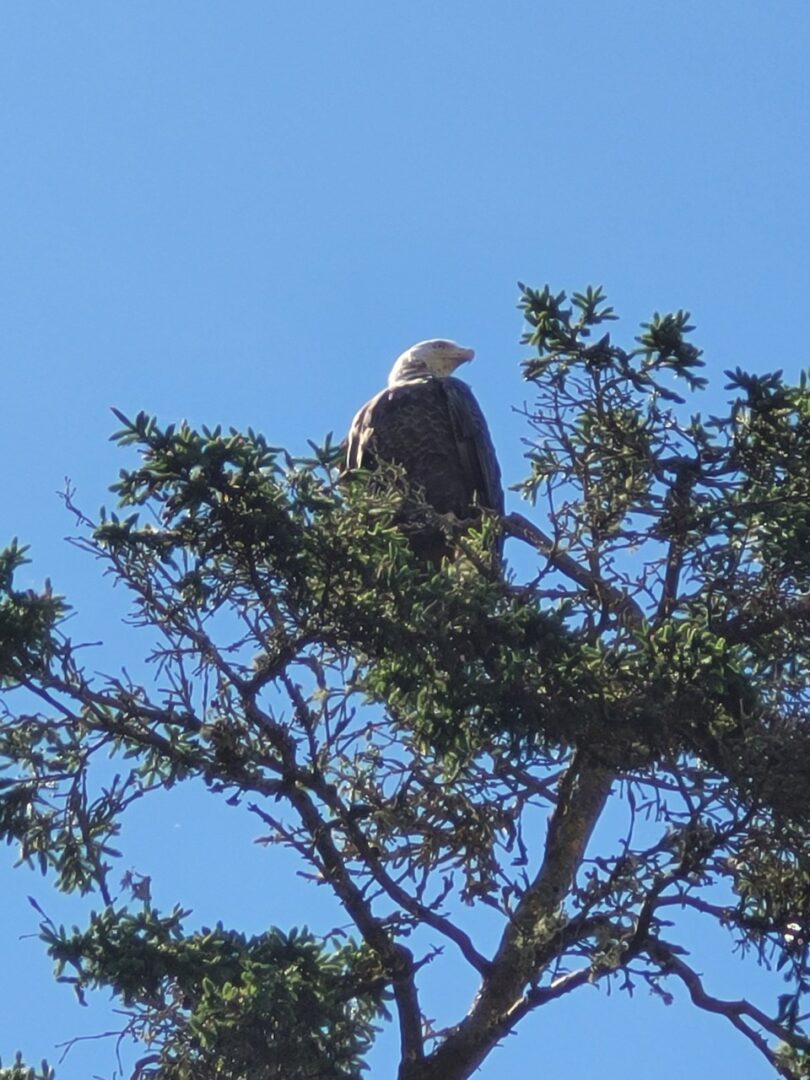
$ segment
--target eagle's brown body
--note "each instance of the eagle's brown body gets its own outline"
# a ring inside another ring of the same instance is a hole
[[[502,515],[504,506],[499,466],[484,416],[469,386],[452,376],[417,372],[390,384],[359,410],[351,425],[347,445],[347,468],[373,470],[383,463],[395,463],[403,468],[410,489],[437,513],[465,521],[479,517],[481,508]],[[446,531],[436,524],[405,527],[415,550],[433,563],[453,554]],[[391,379],[398,378],[396,366]]]

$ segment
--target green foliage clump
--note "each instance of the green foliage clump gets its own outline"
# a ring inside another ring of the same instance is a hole
[[[385,982],[368,952],[350,942],[331,950],[304,928],[286,933],[275,928],[250,938],[220,926],[184,934],[182,910],[164,918],[149,907],[138,913],[109,908],[92,915],[88,930],[69,932],[46,923],[42,931],[60,979],[72,984],[82,999],[87,988],[110,987],[126,1007],[134,1007],[130,1031],[148,1043],[160,1041],[160,1049],[143,1066],[140,1076],[184,1080],[205,1076],[237,1080],[249,1075],[259,1080],[287,1077],[356,1077],[375,1031],[373,1021],[383,1008]]]
[[[21,1053],[16,1053],[15,1061],[10,1067],[3,1067],[0,1061],[0,1080],[55,1080],[55,1072],[48,1064],[46,1060],[42,1061],[39,1070],[34,1067],[27,1066],[23,1061]]]

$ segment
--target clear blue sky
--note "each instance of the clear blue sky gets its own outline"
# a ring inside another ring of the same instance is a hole
[[[106,438],[116,426],[108,406],[212,425],[252,426],[297,452],[329,430],[342,435],[355,408],[381,386],[396,353],[422,337],[451,336],[478,349],[469,377],[488,416],[509,483],[521,478],[521,424],[510,408],[522,401],[516,280],[570,289],[601,282],[627,322],[625,332],[655,309],[690,308],[717,389],[723,368],[782,366],[793,375],[808,362],[803,324],[810,290],[810,112],[810,7],[805,2],[601,0],[546,4],[539,0],[275,3],[271,0],[31,3],[10,0],[0,7],[0,315],[3,401],[0,542],[16,534],[33,545],[32,585],[48,574],[77,607],[75,635],[106,640],[103,667],[127,660],[117,620],[122,601],[63,538],[72,527],[56,493],[70,476],[84,508],[95,510],[124,460]],[[633,1001],[588,989],[532,1018],[481,1070],[481,1077],[702,1077],[765,1079],[770,1071],[723,1020],[695,1014],[681,999],[670,1009],[641,992]],[[303,921],[323,931],[336,921],[321,894],[288,890],[271,853],[253,846],[254,825],[190,789],[138,808],[124,835],[126,866],[154,875],[157,902],[192,906],[200,922],[218,919],[251,930]],[[14,852],[6,852],[2,873],[0,1056],[19,1046],[34,1061],[71,1035],[105,1031],[114,1025],[103,999],[81,1011],[66,988],[54,987],[37,941],[17,938],[37,928],[27,891],[58,919],[81,918],[82,904],[59,901],[41,878],[11,869]],[[734,997],[763,984],[752,966],[725,960],[719,938],[708,988]],[[112,1074],[110,1041],[78,1046],[57,1073],[60,1080]],[[456,982],[452,973],[440,977],[427,1007],[439,1010]],[[392,1076],[390,1042],[374,1056],[373,1077]]]

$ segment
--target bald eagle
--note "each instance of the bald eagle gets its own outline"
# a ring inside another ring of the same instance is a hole
[[[474,351],[449,340],[435,339],[417,343],[399,356],[389,375],[387,387],[374,396],[355,416],[348,434],[346,468],[373,470],[381,463],[393,463],[401,466],[410,485],[438,515],[448,515],[445,525],[479,519],[482,509],[503,515],[504,501],[499,465],[484,416],[469,386],[452,375],[459,365],[473,360]],[[455,554],[450,536],[454,530],[415,514],[400,523],[417,553],[436,565]]]

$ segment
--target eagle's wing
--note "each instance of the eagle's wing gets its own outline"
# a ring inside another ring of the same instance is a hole
[[[369,442],[374,430],[372,420],[375,402],[386,392],[383,391],[364,405],[353,418],[346,440],[346,468],[350,470],[362,468],[374,468],[374,463],[369,456]]]
[[[451,426],[460,463],[467,481],[468,490],[475,495],[480,506],[500,514],[504,513],[504,498],[498,461],[485,418],[471,389],[463,381],[453,378],[444,378],[440,383],[444,391]]]

